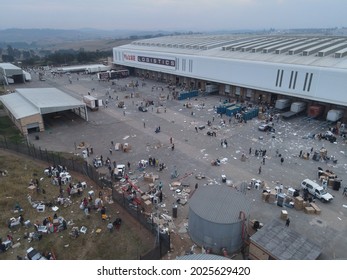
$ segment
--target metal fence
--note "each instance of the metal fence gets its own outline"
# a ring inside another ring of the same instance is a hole
[[[153,239],[156,240],[154,248],[141,257],[140,255],[140,259],[149,260],[156,260],[160,259],[170,251],[170,235],[159,231],[157,225],[153,223],[153,221],[149,220],[147,216],[143,215],[141,209],[130,204],[124,195],[113,188],[113,182],[103,174],[99,173],[96,168],[83,159],[73,156],[69,157],[63,153],[48,151],[29,143],[23,144],[12,143],[5,138],[0,140],[0,148],[8,150],[31,157],[31,158],[47,162],[48,166],[54,166],[58,165],[65,166],[69,170],[80,173],[81,175],[86,176],[96,183],[101,188],[108,188],[112,189],[112,194],[113,200],[119,204],[122,207],[140,223],[140,225],[150,231],[153,235]]]

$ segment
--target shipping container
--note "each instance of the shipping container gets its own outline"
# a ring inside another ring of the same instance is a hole
[[[99,107],[102,106],[102,102],[101,98],[100,100],[95,97],[88,95],[84,96],[83,97],[83,101],[86,105],[87,107],[93,111],[98,110]]]
[[[309,106],[307,113],[308,117],[315,118],[317,118],[321,116],[324,112],[325,107],[322,105],[313,105]]]

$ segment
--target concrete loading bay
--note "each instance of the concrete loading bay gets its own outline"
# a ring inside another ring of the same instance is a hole
[[[252,201],[252,209],[250,219],[255,219],[264,224],[274,219],[280,219],[281,208],[276,205],[263,202],[261,198],[261,190],[243,188],[245,181],[248,185],[253,178],[264,181],[267,186],[272,189],[281,184],[286,188],[300,188],[301,180],[308,178],[318,181],[318,167],[331,170],[342,180],[342,188],[338,191],[328,190],[334,196],[334,200],[327,204],[317,201],[322,213],[318,215],[310,215],[294,209],[286,209],[291,220],[290,227],[320,245],[323,249],[320,259],[346,259],[347,239],[346,207],[347,199],[341,194],[347,180],[346,145],[341,137],[337,137],[337,143],[314,139],[307,136],[317,133],[324,133],[329,127],[328,123],[309,119],[305,117],[299,117],[286,121],[280,120],[274,124],[276,130],[274,134],[258,131],[261,120],[255,118],[245,123],[238,123],[233,117],[229,124],[229,117],[223,116],[226,125],[221,125],[221,118],[215,113],[215,108],[224,97],[218,96],[207,96],[188,101],[183,101],[161,98],[170,94],[167,85],[147,80],[143,82],[135,76],[113,82],[100,82],[93,76],[73,74],[54,77],[47,73],[44,85],[33,77],[32,87],[45,86],[56,87],[81,99],[89,92],[94,96],[107,100],[107,107],[89,113],[89,122],[73,121],[69,125],[51,126],[49,130],[41,134],[39,140],[35,140],[35,134],[30,134],[29,138],[32,143],[42,148],[73,153],[82,153],[74,148],[76,143],[84,142],[90,144],[94,150],[94,155],[102,155],[121,164],[131,163],[131,169],[135,170],[137,163],[142,159],[147,160],[151,156],[164,163],[167,168],[159,173],[156,168],[148,167],[144,170],[158,175],[163,185],[165,207],[159,207],[159,211],[172,215],[172,205],[178,196],[169,188],[169,184],[178,179],[193,190],[197,182],[199,187],[205,185],[224,184],[220,178],[223,174]],[[186,229],[189,203],[185,205],[179,205],[177,217],[174,221],[172,231],[188,239]],[[338,163],[299,159],[299,152],[319,151],[322,147],[326,148],[329,156],[334,156]],[[111,141],[115,143],[129,143],[132,147],[130,152],[113,151],[110,155]],[[153,101],[155,105],[149,107],[147,112],[139,112],[138,107],[146,101]],[[216,133],[216,137],[208,136],[207,121],[211,121]],[[262,157],[256,157],[254,153],[255,149],[267,151],[264,166]],[[211,166],[211,161],[218,158],[221,162],[220,166]],[[147,183],[140,179],[138,184],[146,192]],[[179,175],[177,179],[171,179],[171,173],[176,168]],[[139,86],[132,89],[129,84],[139,81]],[[227,148],[221,147],[221,140],[227,140]],[[124,101],[124,108],[118,108],[118,101]],[[173,151],[169,140],[171,136],[175,146]],[[276,151],[285,159],[282,165]],[[203,174],[205,179],[197,180],[196,175]],[[141,171],[135,171],[132,176],[141,176]],[[245,161],[240,161],[243,153],[247,156]],[[187,102],[191,103],[191,109],[183,105]],[[162,132],[154,133],[159,125]],[[194,129],[204,124],[205,129]],[[92,157],[86,159],[92,164]],[[157,110],[157,104],[163,105]],[[249,148],[253,150],[249,156]]]

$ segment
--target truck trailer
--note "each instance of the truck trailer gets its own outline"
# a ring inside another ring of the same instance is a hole
[[[328,111],[326,119],[328,121],[335,122],[339,120],[343,117],[343,110],[336,109],[332,109]]]
[[[283,113],[280,115],[285,119],[287,119],[295,116],[305,111],[306,107],[306,103],[304,102],[293,102],[290,107],[290,111]]]
[[[98,110],[99,107],[102,106],[102,100],[97,98],[90,95],[85,95],[87,96],[83,96],[83,101],[90,110],[94,111]]]
[[[278,99],[277,101],[276,99],[275,107],[276,109],[283,110],[289,108],[291,105],[291,101],[288,99]]]

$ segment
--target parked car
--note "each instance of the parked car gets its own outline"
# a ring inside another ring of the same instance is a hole
[[[41,253],[32,247],[30,247],[27,251],[27,258],[30,260],[47,260],[47,258],[41,255]]]
[[[324,189],[326,188],[324,188],[315,182],[309,179],[306,179],[302,181],[301,185],[302,189],[307,191],[312,195],[318,199],[319,199],[324,202],[329,202],[333,200],[333,196]]]
[[[267,131],[271,132],[275,132],[275,130],[271,125],[267,124],[262,124],[257,128],[261,131],[267,132]]]
[[[138,110],[142,112],[146,112],[149,110],[147,108],[143,106],[139,106],[138,109]]]

